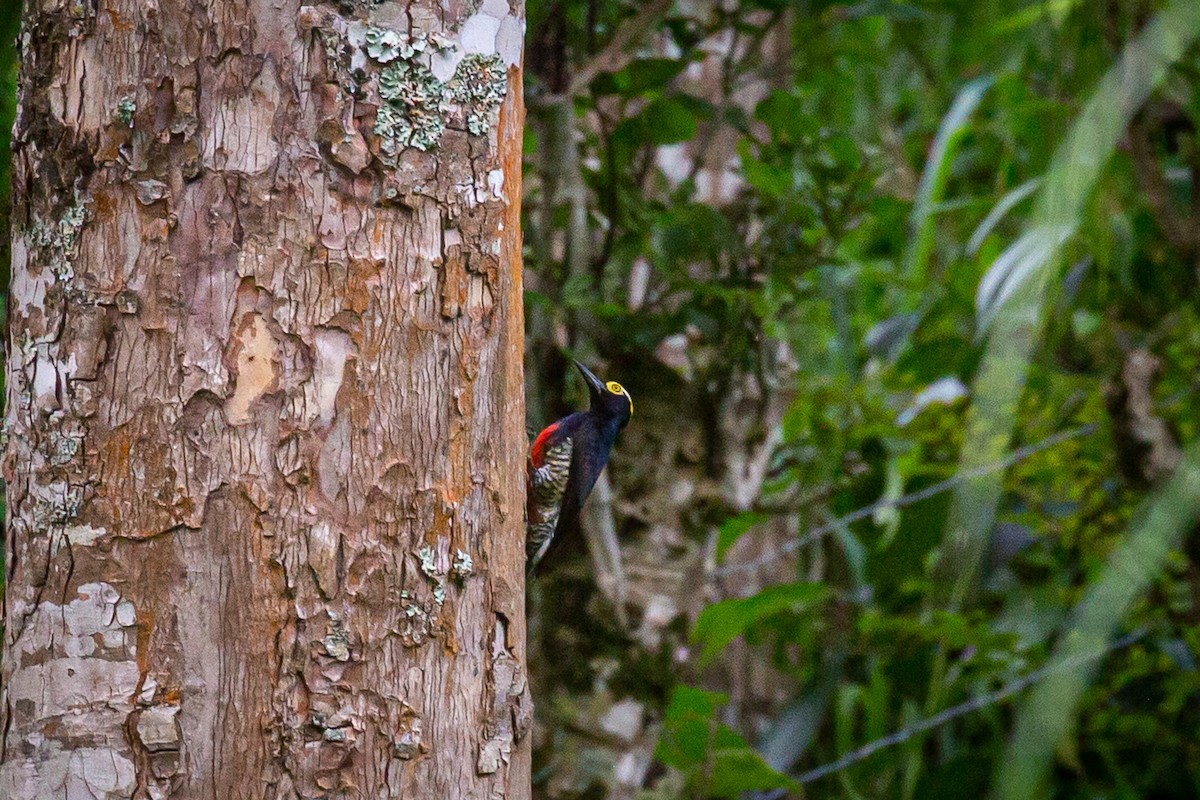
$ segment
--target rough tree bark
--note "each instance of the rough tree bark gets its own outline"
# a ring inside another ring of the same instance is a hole
[[[528,798],[528,701],[524,674],[522,321],[519,226],[523,7],[520,0],[352,0],[308,7],[292,0],[33,0],[26,11],[15,165],[14,249],[5,430],[8,507],[0,795],[9,798]]]

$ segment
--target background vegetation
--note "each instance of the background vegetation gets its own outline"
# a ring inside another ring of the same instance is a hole
[[[530,427],[545,423],[583,399],[565,357],[582,356],[631,389],[637,412],[590,507],[588,545],[534,588],[538,711],[536,791],[543,797],[1129,798],[1200,797],[1200,538],[1194,530],[1197,464],[1185,445],[1196,438],[1200,355],[1200,184],[1199,5],[1194,2],[689,2],[537,2],[529,3],[526,241]]]
[[[537,708],[535,793],[546,798],[1160,798],[1200,796],[1200,540],[1195,527],[1200,348],[1200,57],[1200,3],[1182,0],[919,2],[529,0],[526,255],[530,426],[542,425],[582,401],[567,357],[582,357],[631,388],[637,411],[589,508],[587,543],[530,588]],[[0,49],[0,145],[11,127],[15,49]],[[13,42],[19,2],[0,3],[0,38]]]

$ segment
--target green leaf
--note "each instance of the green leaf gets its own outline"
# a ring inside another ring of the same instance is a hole
[[[655,752],[656,758],[667,766],[690,773],[705,797],[738,797],[742,792],[779,788],[795,789],[798,785],[791,779],[773,770],[743,738],[728,727],[716,721],[717,710],[727,702],[727,696],[684,686],[677,686],[673,692],[664,717],[663,730]]]
[[[1033,178],[1023,183],[1011,190],[1001,197],[980,223],[970,237],[966,246],[967,255],[973,256],[977,254],[984,241],[1009,212],[1023,200],[1032,195],[1041,185],[1041,178]]]
[[[652,232],[652,244],[662,262],[669,265],[703,259],[707,261],[713,259],[730,244],[732,234],[725,219],[718,211],[707,205],[696,203],[690,203],[672,209],[655,221],[655,228]],[[717,289],[715,285],[696,287],[701,290],[706,288]]]
[[[650,103],[640,116],[644,140],[659,145],[691,140],[696,135],[697,122],[693,107],[677,98],[664,98]]]
[[[765,124],[776,141],[795,144],[813,132],[813,124],[805,110],[802,98],[777,90],[772,92],[758,104],[755,110],[755,118]]]
[[[727,645],[757,622],[781,612],[801,612],[824,599],[828,591],[821,584],[804,582],[769,587],[750,597],[719,602],[704,609],[700,616],[692,633],[692,641],[703,645],[699,661],[704,664],[724,649]]]
[[[764,194],[771,197],[777,197],[786,193],[792,184],[791,170],[769,164],[757,158],[751,151],[751,143],[747,140],[742,140],[738,146],[739,156],[742,172],[747,182]]]
[[[1081,0],[1041,0],[1018,12],[1008,16],[996,23],[993,27],[993,34],[998,35],[1004,35],[1017,32],[1041,22],[1050,21],[1056,25],[1060,25],[1069,13],[1079,4]]]
[[[690,63],[685,59],[647,58],[634,61],[615,73],[605,73],[598,76],[592,83],[592,90],[596,95],[617,94],[629,97],[639,95],[646,92],[660,90],[672,80]]]
[[[708,781],[704,789],[707,795],[715,797],[738,797],[744,792],[784,788],[795,790],[799,786],[794,780],[775,771],[741,737],[722,725],[717,734],[712,757],[713,762]]]
[[[1071,327],[1076,336],[1082,338],[1086,338],[1090,336],[1099,329],[1103,322],[1102,316],[1090,310],[1081,308],[1074,311],[1071,318]]]
[[[703,764],[708,752],[714,716],[718,708],[727,701],[728,696],[681,685],[674,688],[663,720],[663,734],[656,747],[656,758],[665,764],[680,769],[685,769]]]
[[[770,519],[768,515],[755,512],[743,512],[726,520],[720,527],[717,548],[717,557],[719,561],[731,546],[753,527]]]
[[[933,224],[936,209],[944,197],[952,160],[968,128],[971,117],[994,80],[990,75],[969,82],[960,90],[940,125],[927,160],[909,222],[909,244],[905,254],[905,274],[911,279],[925,277],[926,265],[933,248]]]
[[[697,119],[708,114],[708,105],[683,96],[660,98],[650,103],[639,113],[624,120],[614,129],[611,140],[615,158],[621,163],[627,162],[634,152],[647,145],[663,145],[694,139],[697,129]]]

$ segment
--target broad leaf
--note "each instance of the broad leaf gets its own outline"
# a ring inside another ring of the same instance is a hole
[[[708,661],[756,623],[778,613],[786,612],[801,613],[826,598],[827,590],[822,584],[802,582],[769,587],[750,597],[719,602],[707,607],[701,614],[692,633],[692,641],[702,644],[701,663]]]

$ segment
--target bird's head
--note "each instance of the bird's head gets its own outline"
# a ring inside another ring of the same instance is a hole
[[[595,412],[617,420],[622,427],[629,421],[633,413],[633,403],[629,394],[621,384],[613,381],[603,382],[582,364],[577,361],[574,362],[588,384],[591,401],[591,409]]]

